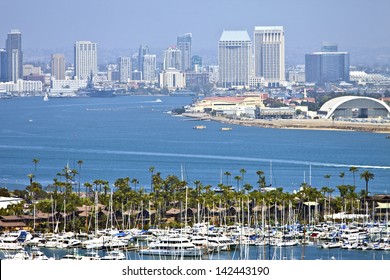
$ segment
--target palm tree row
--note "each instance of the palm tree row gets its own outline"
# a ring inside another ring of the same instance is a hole
[[[214,187],[210,185],[204,186],[200,180],[196,180],[190,185],[173,174],[163,178],[160,172],[156,172],[154,167],[150,167],[151,179],[150,191],[146,192],[146,186],[138,187],[139,181],[135,178],[131,179],[128,177],[116,179],[111,190],[108,180],[96,179],[91,183],[87,182],[83,184],[85,191],[81,192],[80,176],[82,161],[78,161],[79,170],[71,169],[67,166],[57,173],[57,177],[53,179],[53,183],[44,191],[41,185],[34,180],[34,174],[29,174],[30,184],[22,194],[27,201],[37,201],[36,207],[39,211],[50,213],[54,210],[59,212],[63,211],[74,212],[76,208],[85,205],[94,205],[96,196],[101,204],[108,206],[110,202],[109,195],[112,191],[112,208],[114,212],[132,211],[136,209],[147,209],[155,211],[156,215],[155,223],[159,224],[165,220],[167,211],[172,208],[180,209],[180,214],[185,209],[191,208],[200,210],[223,209],[234,207],[251,212],[256,206],[263,205],[270,206],[292,205],[296,212],[299,219],[304,220],[306,214],[304,206],[308,202],[317,202],[323,214],[341,211],[354,211],[362,206],[358,202],[359,197],[356,193],[355,178],[354,185],[344,185],[344,180],[337,187],[340,193],[339,197],[332,199],[333,188],[329,187],[331,175],[324,176],[327,180],[327,186],[320,189],[302,183],[300,190],[292,194],[284,192],[282,188],[271,189],[266,191],[266,179],[262,170],[255,171],[258,179],[256,188],[244,180],[246,169],[239,170],[241,176],[237,175],[233,178],[236,182],[236,190],[232,186],[229,177],[233,175],[228,171],[225,172],[226,184],[221,183]],[[368,182],[374,178],[373,174],[368,171],[360,173],[360,178],[366,181],[366,190],[360,194],[364,200],[368,193]],[[76,184],[74,180],[78,174],[78,192],[73,189]],[[350,171],[356,174],[357,168],[350,167]],[[344,178],[344,173],[340,173],[340,178]],[[39,161],[34,161],[35,167]]]

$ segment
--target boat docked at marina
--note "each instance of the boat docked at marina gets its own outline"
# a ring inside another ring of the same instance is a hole
[[[101,260],[126,260],[126,256],[122,251],[118,250],[112,250],[114,251],[109,251],[105,256],[101,257]]]
[[[194,257],[203,255],[204,250],[195,246],[188,238],[177,236],[165,236],[150,244],[148,248],[139,250],[139,253],[142,255],[168,256],[177,257]]]

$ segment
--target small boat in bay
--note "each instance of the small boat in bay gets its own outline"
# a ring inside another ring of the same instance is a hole
[[[206,129],[206,126],[202,125],[198,125],[193,127],[195,129],[201,130],[202,129]]]

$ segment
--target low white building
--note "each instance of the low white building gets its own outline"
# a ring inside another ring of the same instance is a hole
[[[0,92],[5,92],[18,93],[20,94],[25,93],[29,93],[42,92],[43,85],[41,81],[27,81],[18,79],[16,83],[12,82],[6,82],[0,83]]]
[[[182,89],[186,87],[186,81],[185,74],[178,70],[174,68],[169,68],[160,73],[160,88],[166,88],[170,91],[172,91],[178,89]]]
[[[8,205],[17,204],[23,201],[23,199],[22,198],[12,197],[0,197],[0,209],[4,209],[8,207]]]

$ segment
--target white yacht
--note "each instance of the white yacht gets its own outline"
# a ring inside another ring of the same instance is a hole
[[[106,256],[101,257],[101,260],[126,260],[126,256],[122,251],[118,250],[112,250],[114,251],[109,251]]]
[[[188,257],[201,256],[203,253],[203,249],[198,248],[185,237],[175,236],[167,236],[159,239],[155,242],[151,243],[148,248],[139,250],[139,253],[143,255],[171,256],[184,257]]]

